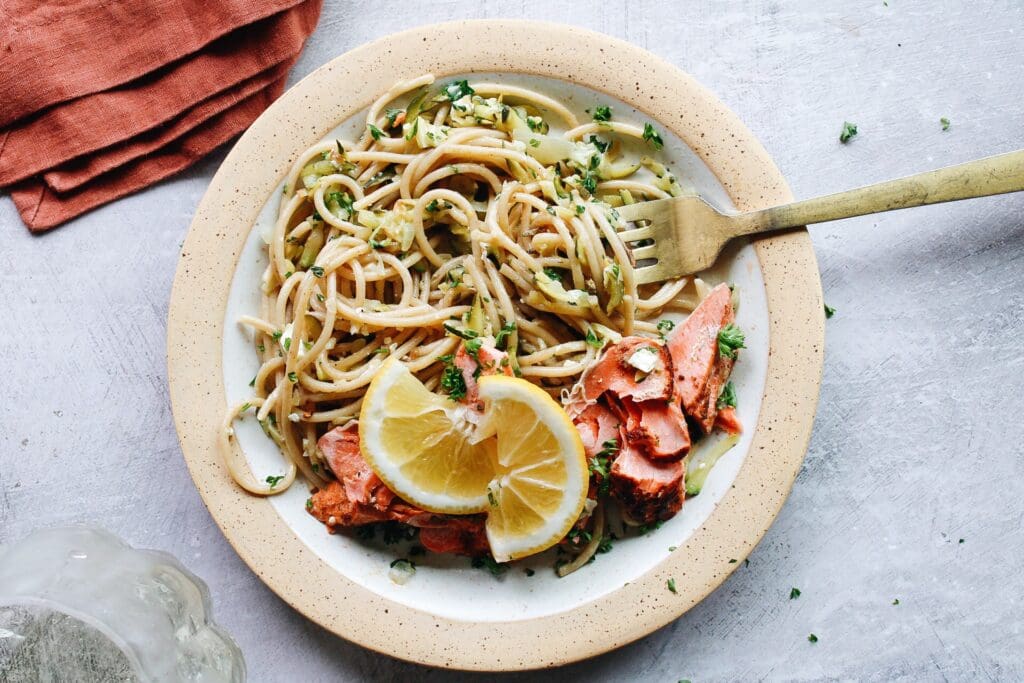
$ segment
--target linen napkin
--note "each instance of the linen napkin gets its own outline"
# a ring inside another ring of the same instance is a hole
[[[245,129],[283,90],[286,77],[318,19],[322,0],[231,0],[214,4],[198,0],[124,0],[110,3],[78,2],[55,13],[52,7],[14,0],[28,9],[0,30],[0,110],[0,175],[0,186],[9,185],[12,198],[26,225],[34,231],[47,229],[109,201],[142,188],[186,168]],[[69,70],[51,70],[58,53],[75,55],[94,70],[73,69],[83,82],[68,77]],[[12,77],[11,69],[34,69],[52,81]],[[0,8],[0,22],[14,16],[9,5]],[[41,94],[35,99],[24,95],[36,89]],[[64,39],[68,49],[55,49]],[[54,96],[74,99],[52,102]],[[140,64],[150,69],[140,75]]]

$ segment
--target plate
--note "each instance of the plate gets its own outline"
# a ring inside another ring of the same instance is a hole
[[[553,666],[596,655],[635,640],[680,616],[724,581],[763,536],[786,498],[806,451],[819,389],[823,355],[823,307],[816,263],[808,234],[801,230],[735,247],[724,256],[711,279],[737,282],[742,294],[738,318],[749,344],[734,374],[742,421],[748,427],[741,443],[715,466],[701,495],[688,500],[681,513],[652,534],[618,543],[612,552],[561,580],[536,559],[534,576],[514,569],[498,579],[469,565],[465,558],[437,557],[422,563],[410,582],[398,586],[386,574],[395,551],[332,535],[304,511],[306,492],[301,484],[269,500],[248,495],[234,484],[223,465],[215,437],[227,402],[244,398],[257,363],[248,335],[233,321],[256,308],[258,276],[265,264],[259,227],[275,211],[284,175],[299,153],[317,141],[358,126],[368,104],[397,81],[432,72],[440,81],[457,77],[524,84],[569,103],[578,113],[597,104],[611,104],[619,121],[653,121],[662,129],[672,169],[718,207],[751,210],[793,199],[783,179],[757,140],[723,104],[686,74],[639,48],[603,35],[561,25],[519,21],[470,21],[427,26],[386,37],[340,56],[303,79],[254,122],[226,158],[195,214],[175,277],[168,322],[168,373],[175,423],[191,476],[214,518],[241,557],[271,589],[307,617],[343,637],[389,655],[425,664],[462,669],[509,670]],[[252,420],[236,424],[237,438],[257,476],[281,472],[281,457]]]

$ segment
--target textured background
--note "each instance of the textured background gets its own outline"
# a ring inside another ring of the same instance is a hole
[[[619,651],[559,670],[509,679],[698,681],[767,679],[1020,680],[1024,677],[1024,569],[1024,352],[1024,195],[944,205],[812,227],[827,302],[839,311],[827,325],[827,352],[820,406],[807,460],[787,505],[749,561],[713,595],[672,625]],[[165,379],[165,316],[177,254],[193,212],[223,153],[218,153],[188,173],[38,238],[26,233],[8,197],[0,197],[0,367],[5,384],[0,417],[0,543],[42,526],[87,521],[101,524],[136,544],[169,550],[210,583],[218,619],[239,640],[253,681],[492,679],[424,669],[364,651],[307,622],[270,592],[235,555],[205,510],[187,474],[172,426]],[[522,17],[578,24],[637,43],[693,74],[736,111],[770,151],[798,197],[807,197],[1021,147],[1024,118],[1024,3],[915,0],[681,3],[609,0],[572,6],[534,0],[499,4],[500,13],[471,0],[395,4],[327,1],[321,23],[291,78],[293,82],[325,61],[372,38],[416,24],[463,18]],[[861,134],[848,146],[836,141],[843,119],[858,123]]]

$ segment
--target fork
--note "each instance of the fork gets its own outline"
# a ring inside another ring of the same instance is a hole
[[[1024,149],[816,198],[745,213],[722,213],[697,196],[683,196],[627,205],[616,210],[623,221],[636,223],[638,227],[620,232],[636,263],[635,276],[638,284],[652,283],[699,272],[712,266],[727,243],[737,237],[801,227],[810,224],[905,208],[1024,190]]]

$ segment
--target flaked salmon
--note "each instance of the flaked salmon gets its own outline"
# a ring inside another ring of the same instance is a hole
[[[486,553],[488,549],[483,515],[472,515],[455,517],[428,512],[408,503],[394,494],[373,471],[360,453],[358,427],[354,424],[329,430],[317,443],[337,481],[330,481],[326,487],[313,493],[308,507],[310,514],[326,525],[329,532],[335,533],[340,529],[387,521],[401,522],[420,529],[420,542],[427,550],[476,556]]]
[[[668,400],[672,394],[672,373],[670,356],[664,345],[656,340],[632,335],[607,346],[597,361],[586,370],[580,380],[582,387],[582,399],[588,403],[595,401],[606,392],[618,398],[630,398],[635,401]]]
[[[636,402],[629,398],[622,398],[619,402],[624,419],[624,432],[626,440],[636,445],[649,457],[654,460],[678,460],[684,457],[689,451],[691,443],[687,424],[684,416],[675,400],[657,400]]]
[[[722,328],[734,320],[730,288],[724,284],[717,285],[683,323],[672,332],[667,341],[667,346],[671,356],[674,379],[674,392],[684,412],[696,420],[708,432],[713,424],[718,393],[732,368],[732,362],[719,364],[718,337]]]
[[[672,517],[682,508],[684,493],[683,485],[685,470],[682,461],[656,462],[647,457],[641,449],[623,437],[622,446],[611,468],[611,493],[620,503],[627,514],[636,522],[647,524]]]

